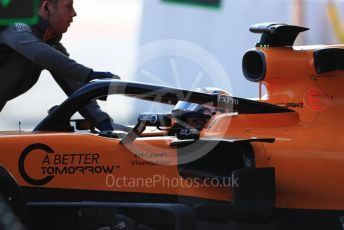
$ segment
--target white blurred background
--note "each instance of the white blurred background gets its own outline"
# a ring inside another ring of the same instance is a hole
[[[170,3],[160,0],[74,0],[75,8],[78,14],[62,41],[74,60],[98,71],[110,71],[121,76],[123,80],[133,80],[143,82],[162,84],[175,87],[190,88],[189,78],[196,75],[197,64],[166,55],[158,60],[153,60],[144,67],[148,72],[155,75],[160,81],[139,71],[141,67],[135,66],[141,61],[133,60],[124,63],[125,57],[136,54],[140,55],[141,47],[146,44],[164,39],[177,39],[195,44],[209,53],[221,64],[227,73],[230,84],[221,85],[216,77],[207,75],[197,83],[197,87],[208,86],[216,86],[229,91],[235,96],[246,97],[256,97],[258,93],[258,87],[244,79],[241,69],[241,59],[246,50],[251,49],[261,36],[250,33],[248,29],[250,25],[260,22],[282,22],[309,27],[310,31],[304,33],[297,42],[298,45],[308,44],[344,42],[344,0],[222,0],[220,8],[209,8],[190,4]],[[44,71],[36,85],[26,93],[7,103],[4,109],[0,114],[0,130],[16,130],[20,120],[22,129],[31,129],[47,115],[47,110],[52,106],[61,103],[66,97],[47,71]],[[101,103],[102,107],[112,115],[119,122],[127,124],[133,122],[138,112],[143,112],[148,106],[119,96],[114,96],[106,103]],[[175,69],[179,71],[179,80],[175,80],[176,74]],[[171,61],[173,59],[176,69],[172,68]],[[335,11],[328,11],[332,6]],[[204,66],[198,66],[201,70]]]

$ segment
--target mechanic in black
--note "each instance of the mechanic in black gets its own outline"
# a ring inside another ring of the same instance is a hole
[[[92,80],[102,78],[120,78],[108,72],[96,72],[89,68],[84,66],[69,58],[69,55],[65,48],[60,42],[63,33],[65,33],[76,15],[73,5],[73,0],[41,0],[39,11],[40,20],[38,25],[30,27],[22,22],[0,29],[0,112],[8,101],[26,92],[37,82],[42,70],[47,69],[51,73],[55,80],[68,96],[87,83]],[[79,111],[81,115],[95,124],[98,129],[103,130],[121,129],[121,126],[113,123],[109,115],[100,109],[96,101],[93,101]]]

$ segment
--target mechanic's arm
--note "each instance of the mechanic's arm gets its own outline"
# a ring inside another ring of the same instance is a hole
[[[43,68],[62,76],[70,78],[80,82],[87,82],[91,73],[92,73],[92,69],[84,66],[76,62],[47,44],[41,40],[34,36],[29,26],[21,23],[22,27],[18,28],[15,26],[9,26],[0,32],[0,41],[7,45],[30,60]]]
[[[111,130],[121,130],[127,132],[132,129],[115,123],[114,123],[112,118],[105,112],[101,110],[99,104],[94,100],[93,100],[82,108],[79,111],[82,116],[90,121],[95,124],[95,125],[100,131]],[[85,83],[78,82],[74,80],[59,76],[57,73],[51,72],[55,80],[66,94],[69,96],[85,84]],[[69,54],[64,46],[60,42],[53,47],[68,57]],[[102,76],[108,72],[92,72],[92,73],[89,78],[93,77],[97,74],[104,73]]]
[[[92,80],[99,79],[109,79],[107,78],[116,79],[120,79],[120,77],[110,72],[101,72],[97,71],[97,72],[92,70],[89,74],[87,79],[87,82]],[[69,54],[66,49],[61,42],[59,42],[53,47],[56,49],[66,56],[69,57]]]

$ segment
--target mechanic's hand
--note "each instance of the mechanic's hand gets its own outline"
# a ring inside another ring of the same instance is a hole
[[[97,79],[120,79],[120,77],[111,73],[112,72],[102,72],[94,71],[92,70],[89,75],[87,80],[90,81]]]

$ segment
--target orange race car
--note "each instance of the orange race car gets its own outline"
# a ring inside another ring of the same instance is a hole
[[[82,88],[57,107],[31,132],[1,132],[0,141],[0,190],[5,202],[0,200],[0,218],[3,229],[20,229],[17,220],[3,206],[8,203],[29,229],[142,229],[215,229],[344,229],[344,135],[341,114],[344,110],[344,92],[341,85],[344,80],[344,50],[342,45],[293,47],[294,39],[307,28],[281,24],[257,24],[250,28],[252,32],[263,33],[260,42],[243,56],[243,71],[246,79],[266,86],[267,94],[256,101],[234,97],[222,90],[211,88],[193,91],[140,83],[115,80],[103,80],[95,81]],[[177,104],[170,114],[140,114],[136,125],[129,133],[118,131],[98,132],[85,120],[71,120],[72,115],[88,101],[113,94],[118,94],[161,103]]]

